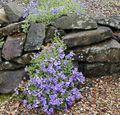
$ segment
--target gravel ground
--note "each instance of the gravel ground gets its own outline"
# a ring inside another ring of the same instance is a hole
[[[108,17],[112,15],[120,15],[120,0],[80,0],[83,5],[85,8],[87,12],[87,14],[91,16],[92,17],[98,18],[101,17],[99,18],[104,17]]]
[[[120,115],[120,76],[116,75],[114,76],[112,76],[104,77],[96,79],[92,79],[91,82],[88,79],[89,83],[87,84],[91,83],[92,87],[86,86],[85,88],[85,92],[83,92],[83,98],[77,103],[76,103],[68,113],[67,115]]]
[[[120,115],[120,75],[116,74],[118,75],[109,76],[105,76],[100,78],[87,78],[85,83],[82,89],[82,99],[74,104],[72,108],[65,114],[63,113],[58,113],[54,115]],[[31,111],[26,109],[22,107],[20,103],[16,101],[11,101],[5,105],[1,107],[0,111],[0,115],[39,115],[41,114],[37,111],[39,110],[31,110]]]

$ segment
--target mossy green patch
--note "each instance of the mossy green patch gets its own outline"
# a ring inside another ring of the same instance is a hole
[[[13,94],[0,94],[0,105],[6,101],[9,100],[12,95]]]

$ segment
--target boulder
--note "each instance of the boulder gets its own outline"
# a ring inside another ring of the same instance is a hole
[[[95,20],[90,17],[89,17],[85,15],[81,15],[79,16],[74,14],[70,14],[70,15],[63,16],[59,18],[54,22],[51,24],[57,28],[62,29],[79,29],[83,30],[96,29],[97,28],[97,24]]]
[[[116,29],[120,30],[120,16],[114,16],[107,18],[97,19],[97,22],[98,24],[108,26],[113,28]]]
[[[26,38],[26,34],[22,33],[19,33],[19,34],[11,36],[8,36],[6,41],[4,45],[2,50],[2,54],[3,58],[5,58],[7,60],[11,60],[16,57],[18,57],[22,55],[23,48],[23,44],[24,44]]]
[[[94,63],[99,62],[104,63],[102,62],[107,63],[120,63],[120,45],[117,41],[113,40],[110,40],[108,41],[94,45],[81,48],[79,48],[75,50],[74,49],[74,53],[77,55],[75,55],[75,59],[81,61],[81,62]]]
[[[18,64],[7,61],[3,62],[1,62],[0,65],[0,71],[7,70],[15,70],[20,69],[25,67],[25,66]]]
[[[19,83],[23,80],[22,79],[26,74],[23,69],[22,70],[10,71],[0,71],[0,93],[9,93],[13,92],[16,87],[18,87]]]
[[[112,32],[112,30],[111,29],[107,27],[101,27],[103,26],[99,27],[97,27],[99,28],[95,30],[83,31],[75,33],[73,33],[65,35],[63,39],[66,45],[69,47],[84,46],[98,43],[107,40],[105,39],[109,39],[113,37]]]
[[[40,50],[41,47],[45,38],[45,25],[44,24],[36,23],[35,24],[31,24],[31,25],[28,32],[27,37],[27,39],[25,43],[24,50],[25,51],[31,51]]]
[[[81,64],[81,62],[79,66],[80,68],[79,67],[80,71],[82,71],[86,77],[98,77],[107,75],[111,75],[115,73],[120,73],[120,63],[101,63],[97,62],[99,63],[87,63]]]
[[[17,22],[18,22],[22,15],[24,10],[24,6],[22,4],[18,4],[16,1],[12,1],[14,2],[2,3],[2,5],[4,8],[6,14],[10,23]]]

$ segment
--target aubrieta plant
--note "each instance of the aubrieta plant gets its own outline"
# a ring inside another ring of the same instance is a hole
[[[30,0],[29,3],[24,11],[23,15],[24,19],[26,16],[26,20],[28,20],[30,22],[36,22],[49,23],[49,22],[54,20],[59,17],[63,15],[65,15],[69,13],[75,13],[80,14],[81,11],[82,13],[81,3],[80,5],[80,0]]]
[[[40,53],[35,54],[30,66],[26,67],[25,70],[26,72],[27,70],[29,77],[30,75],[30,79],[28,82],[25,86],[24,90],[22,92],[23,97],[24,95],[24,100],[22,101],[23,105],[24,106],[28,108],[28,109],[41,108],[42,112],[48,115],[52,115],[57,111],[62,111],[67,112],[68,108],[72,106],[73,103],[81,98],[81,94],[79,88],[78,90],[77,86],[84,83],[85,79],[85,78],[81,72],[78,72],[78,69],[73,67],[72,61],[74,53],[72,52],[65,54],[64,52],[66,49],[66,47],[62,40],[58,39],[60,38],[56,36],[51,46],[42,50]]]

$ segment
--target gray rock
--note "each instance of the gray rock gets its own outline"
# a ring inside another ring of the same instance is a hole
[[[113,40],[111,40],[101,43],[91,46],[88,46],[83,48],[79,48],[75,50],[74,51],[76,55],[75,58],[77,60],[84,62],[94,63],[98,62],[105,63],[103,62],[108,63],[120,63],[120,45],[117,41]]]
[[[14,91],[14,90],[19,84],[24,76],[26,75],[23,69],[22,70],[12,71],[0,71],[0,93],[9,93]]]
[[[120,15],[118,16],[111,16],[109,17],[120,21]]]
[[[107,39],[108,39],[112,38],[113,34],[112,36],[112,32],[110,28],[106,27],[98,27],[98,29],[94,30],[84,31],[82,32],[72,33],[65,36],[64,37],[63,39],[65,43],[66,43],[68,47],[83,46],[89,45],[92,44],[98,43]]]
[[[35,24],[31,24],[30,28],[28,32],[27,39],[24,47],[24,51],[30,51],[39,50],[41,47],[43,43],[43,41],[45,37],[45,25],[43,24],[37,23]]]
[[[19,33],[19,34],[12,36],[8,36],[8,37],[4,45],[2,50],[2,54],[3,58],[7,59],[5,60],[10,60],[14,58],[22,55],[23,48],[23,44],[24,44],[26,38],[26,34],[22,33]]]
[[[2,4],[4,8],[6,14],[10,23],[19,21],[19,19],[20,19],[22,15],[24,10],[24,6],[22,4],[18,4],[18,3],[14,1],[15,2],[4,3]]]
[[[3,33],[1,34],[9,35],[20,31],[21,25],[25,23],[24,22],[23,20],[22,22],[14,23],[8,25],[2,28],[0,28],[0,34]]]
[[[25,66],[18,64],[17,64],[7,61],[0,63],[0,71],[7,70],[13,70],[20,69],[24,67],[25,67]]]
[[[98,77],[107,75],[111,75],[116,73],[120,73],[120,65],[119,67],[120,63],[101,63],[97,62],[99,63],[93,63],[89,64],[91,63],[80,64],[81,67],[79,68],[81,72],[82,71],[86,77]]]
[[[113,73],[120,73],[120,63],[114,63],[116,64],[111,64],[110,71],[111,75]]]
[[[33,56],[35,54],[33,53],[27,53],[25,54],[20,57],[14,59],[13,61],[19,64],[26,65],[26,64],[30,64]]]
[[[109,18],[107,18],[97,19],[97,22],[98,24],[108,26],[116,29],[120,29],[120,16],[114,16],[116,17],[113,16]]]
[[[84,30],[95,29],[97,28],[97,24],[95,20],[90,17],[83,15],[78,16],[74,14],[69,14],[71,15],[63,16],[59,18],[54,22],[51,24],[57,28],[64,29],[80,29]]]
[[[1,25],[5,23],[8,22],[8,20],[6,14],[4,10],[4,8],[0,8],[0,25],[3,26]]]

